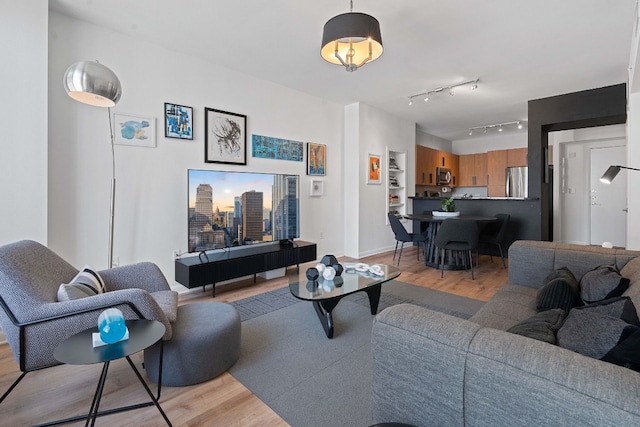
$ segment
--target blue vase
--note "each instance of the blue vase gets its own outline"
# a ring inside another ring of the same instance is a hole
[[[110,308],[101,313],[98,320],[98,327],[101,340],[106,343],[109,344],[115,343],[121,340],[125,335],[127,330],[125,321],[122,312],[118,309],[114,308]]]

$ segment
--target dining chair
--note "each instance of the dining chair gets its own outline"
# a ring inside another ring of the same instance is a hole
[[[504,238],[510,219],[510,214],[496,214],[497,221],[488,223],[482,230],[479,236],[479,243],[484,243],[494,245],[498,247],[501,258],[502,258],[503,268],[506,268],[506,265],[503,253],[502,245]],[[490,254],[491,263],[493,262],[491,252]]]
[[[393,259],[395,260],[396,253],[398,248],[398,243],[401,243],[397,264],[399,267],[404,243],[415,243],[422,244],[423,248],[423,251],[426,251],[427,232],[419,233],[409,233],[396,215],[390,212],[388,214],[390,224],[395,236],[396,242]],[[419,261],[419,247],[418,245],[417,255]]]
[[[463,251],[466,253],[462,257],[463,264],[466,270],[468,260],[470,265],[472,281],[474,278],[472,251],[476,250],[478,244],[479,232],[478,226],[476,220],[460,219],[446,219],[441,225],[436,234],[434,241],[434,245],[437,249],[437,262],[441,270],[441,277],[443,277],[445,251]]]

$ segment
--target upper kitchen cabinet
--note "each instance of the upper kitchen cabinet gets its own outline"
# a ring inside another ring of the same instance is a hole
[[[518,149],[511,149],[507,150],[507,167],[528,166],[527,158],[528,148],[520,148]]]
[[[435,173],[438,161],[438,151],[421,145],[416,145],[416,185],[436,185]]]
[[[438,151],[437,167],[449,169],[451,172],[451,181],[450,186],[459,186],[459,157],[458,155],[443,151]]]
[[[479,186],[483,187],[488,185],[488,167],[487,163],[488,159],[487,153],[475,153],[477,154],[459,155],[459,177],[458,186],[468,187]]]

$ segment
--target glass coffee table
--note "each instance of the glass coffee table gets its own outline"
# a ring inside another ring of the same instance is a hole
[[[329,282],[322,277],[315,281],[307,280],[306,273],[308,268],[315,267],[316,263],[308,263],[291,270],[289,274],[289,289],[293,296],[299,299],[312,302],[316,312],[328,338],[332,338],[334,333],[334,326],[332,316],[332,312],[342,298],[355,292],[364,291],[368,296],[372,315],[376,315],[380,298],[382,284],[399,276],[401,272],[397,267],[382,264],[378,264],[383,274],[379,276],[369,272],[355,270],[347,267],[355,263],[342,263],[345,270],[341,276],[337,276]]]

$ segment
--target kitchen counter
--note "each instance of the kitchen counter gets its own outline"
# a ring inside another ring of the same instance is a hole
[[[519,201],[530,201],[539,200],[539,198],[519,197],[471,197],[453,196],[454,200],[458,201],[459,200],[498,200]],[[418,196],[414,197],[410,196],[409,199],[418,200],[440,200],[448,197],[420,197]]]
[[[516,240],[538,240],[539,232],[536,226],[539,222],[539,198],[488,197],[454,198],[457,210],[463,215],[484,216],[490,217],[500,213],[511,215],[509,226],[506,233],[503,248],[505,255],[511,243]],[[440,210],[442,197],[410,197],[412,201],[412,214],[429,213],[434,210]],[[495,246],[480,247],[480,253],[499,255]],[[416,221],[413,225],[413,232],[421,231],[426,226]]]

